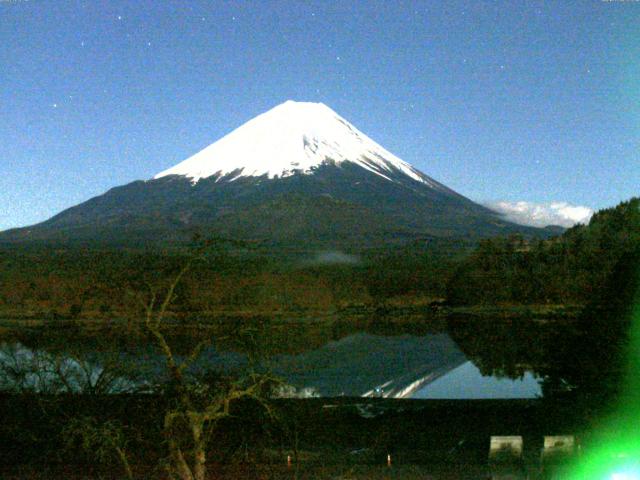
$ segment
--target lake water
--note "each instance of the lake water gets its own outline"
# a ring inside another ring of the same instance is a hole
[[[429,399],[469,399],[534,398],[541,395],[540,385],[531,371],[523,371],[508,377],[481,373],[481,368],[470,359],[448,333],[409,334],[389,335],[358,331],[333,339],[328,339],[290,353],[275,353],[258,363],[257,368],[268,368],[283,379],[289,386],[282,391],[282,395],[300,397],[335,397],[339,396]],[[116,352],[117,359],[114,363],[114,352],[88,352],[82,358],[85,363],[81,365],[67,359],[66,367],[71,373],[76,369],[79,376],[88,370],[92,372],[87,382],[97,381],[107,364],[119,368],[126,363],[139,373],[135,377],[149,379],[160,375],[163,370],[163,360],[151,347],[131,353]],[[241,370],[247,366],[247,355],[239,351],[211,348],[205,349],[193,368],[201,370],[212,369]],[[37,356],[42,366],[44,350],[32,346],[6,342],[0,345],[0,363],[15,362],[17,351],[25,365]]]
[[[536,398],[541,392],[538,383],[531,373],[526,373],[522,379],[499,378],[495,376],[484,376],[466,357],[449,335],[443,334],[386,336],[358,333],[327,344],[320,348],[292,356],[274,358],[274,370],[281,375],[292,385],[309,395],[326,396],[353,396],[399,398],[467,399],[480,398]]]
[[[526,372],[522,378],[516,379],[502,378],[490,375],[484,376],[480,371],[470,360],[463,364],[442,377],[438,378],[413,394],[411,398],[426,399],[504,399],[535,398],[541,396],[541,390],[539,382],[531,372]]]

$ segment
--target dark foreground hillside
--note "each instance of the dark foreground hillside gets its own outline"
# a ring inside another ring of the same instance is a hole
[[[489,471],[488,456],[490,435],[523,435],[525,448],[524,464],[518,467],[519,471],[538,472],[543,435],[562,434],[582,434],[589,426],[587,420],[568,402],[545,403],[541,400],[425,401],[345,399],[277,400],[274,404],[278,415],[267,420],[248,404],[212,433],[212,448],[209,453],[211,478],[294,478],[333,478],[366,478],[366,474],[383,478],[421,478],[415,475],[428,473],[442,475],[427,478],[464,478],[462,472],[469,478],[484,478]],[[134,471],[144,478],[163,478],[162,473],[156,469],[162,458],[164,441],[160,434],[162,412],[157,398],[148,396],[69,397],[53,398],[0,396],[0,411],[4,420],[0,428],[0,468],[7,476],[12,472],[40,472],[34,478],[62,478],[71,473],[87,478],[98,478],[98,474],[118,479],[120,474],[117,459],[107,456],[100,462],[57,431],[71,413],[121,421],[131,439],[127,445]],[[291,467],[287,469],[287,455],[291,458]],[[588,436],[580,436],[581,441],[588,443]],[[386,466],[390,454],[392,467]]]

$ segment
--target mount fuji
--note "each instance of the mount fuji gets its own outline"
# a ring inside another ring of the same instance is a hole
[[[382,147],[328,107],[319,103],[287,101],[256,117],[184,161],[155,175],[152,179],[137,181],[118,187],[62,212],[43,223],[0,233],[0,241],[103,242],[113,244],[169,244],[190,239],[195,232],[261,242],[265,244],[303,250],[331,247],[363,247],[437,237],[477,238],[518,232],[542,237],[542,230],[510,223],[493,211],[475,203],[421,172]]]
[[[288,101],[251,120],[218,141],[191,157],[175,166],[156,175],[155,179],[171,175],[177,175],[189,178],[194,184],[204,178],[214,177],[218,180],[231,181],[244,177],[284,178],[297,174],[311,174],[325,163],[339,165],[347,161],[392,182],[393,173],[401,173],[413,180],[424,183],[439,190],[444,187],[421,173],[377,144],[324,104]]]

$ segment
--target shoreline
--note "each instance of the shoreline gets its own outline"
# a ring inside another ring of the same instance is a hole
[[[298,311],[221,310],[202,312],[167,312],[166,325],[196,326],[214,326],[228,322],[246,321],[251,322],[268,319],[275,324],[300,323],[318,323],[339,321],[356,323],[365,320],[370,320],[391,323],[421,323],[425,321],[440,321],[450,319],[485,320],[489,319],[508,320],[575,320],[585,306],[579,305],[498,305],[451,307],[439,305],[419,306],[393,306],[384,305],[372,307],[348,307],[336,310]],[[134,321],[136,317],[124,316],[85,315],[73,318],[69,316],[44,316],[35,312],[20,313],[0,310],[0,333],[6,328],[68,326],[84,327],[105,326]]]

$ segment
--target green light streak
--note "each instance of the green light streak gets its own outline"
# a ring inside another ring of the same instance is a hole
[[[623,376],[622,394],[603,423],[593,437],[594,442],[577,461],[572,473],[568,478],[572,480],[609,479],[616,478],[611,475],[625,464],[635,464],[635,475],[626,478],[640,478],[640,286],[636,292],[629,313],[631,321],[626,352],[626,369]],[[617,88],[610,93],[610,100],[627,119],[628,131],[632,138],[640,138],[640,63],[640,46],[636,16],[631,14],[619,19],[615,34],[611,36],[612,43],[606,46],[611,54],[607,68],[609,77],[618,79]],[[636,149],[636,158],[640,155]],[[640,276],[640,270],[635,273]],[[637,255],[631,258],[637,259]]]
[[[605,422],[601,431],[596,434],[591,445],[577,461],[568,479],[577,480],[640,479],[640,292],[636,292],[635,300],[631,315],[631,325],[626,352],[627,364],[624,379],[624,386],[622,395]]]

